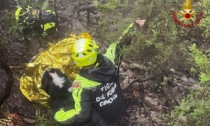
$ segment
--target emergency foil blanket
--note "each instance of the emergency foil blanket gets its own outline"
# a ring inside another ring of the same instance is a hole
[[[72,79],[74,79],[77,72],[78,74],[79,70],[76,66],[75,66],[71,57],[73,43],[81,36],[71,35],[69,36],[71,37],[62,40],[55,44],[50,44],[50,45],[49,49],[38,54],[31,59],[31,60],[27,65],[25,72],[23,74],[20,79],[20,89],[23,94],[29,101],[40,104],[43,106],[47,107],[48,106],[47,102],[49,98],[49,97],[45,92],[45,91],[41,89],[41,78],[43,71],[49,68],[57,68],[59,69]]]
[[[75,41],[79,38],[90,38],[91,40],[91,35],[87,33],[81,33],[81,34],[77,36],[72,34],[69,38],[64,39],[55,44],[51,44],[48,50],[45,51],[40,53],[33,57],[31,61],[27,65],[26,71],[24,73],[20,79],[20,88],[23,94],[29,101],[41,104],[43,106],[48,107],[48,102],[47,104],[49,97],[45,92],[45,91],[40,88],[41,86],[41,78],[43,71],[49,68],[58,68],[73,80],[74,80],[76,75],[79,71],[79,69],[75,66],[71,57],[72,52],[71,52],[73,47],[72,46]],[[131,32],[134,26],[134,23],[131,23],[116,42],[112,43],[108,48],[105,54],[104,55],[108,57],[114,61],[115,57],[116,45],[126,40],[123,40],[130,37],[132,32]]]

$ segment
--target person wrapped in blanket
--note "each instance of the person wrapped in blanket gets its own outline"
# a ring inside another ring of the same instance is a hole
[[[72,125],[77,126],[82,125],[86,123],[90,120],[93,111],[97,113],[104,121],[105,123],[100,125],[107,126],[119,119],[121,115],[125,112],[126,108],[126,104],[123,98],[120,86],[119,79],[118,69],[115,63],[115,58],[119,56],[118,50],[129,41],[131,41],[131,36],[127,36],[126,39],[121,42],[116,42],[110,45],[111,48],[108,48],[107,52],[103,55],[98,53],[98,49],[99,47],[93,39],[85,38],[81,38],[76,41],[73,46],[73,51],[72,58],[74,63],[77,67],[81,68],[80,72],[76,75],[76,79],[73,81],[72,90],[72,95],[75,103],[74,105],[74,109],[66,110],[61,109],[56,112],[53,118],[58,122],[62,124]],[[133,30],[135,23],[129,25],[128,30]]]

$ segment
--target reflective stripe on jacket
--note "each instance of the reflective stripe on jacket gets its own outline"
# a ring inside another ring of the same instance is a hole
[[[73,96],[75,103],[74,109],[67,111],[61,110],[56,113],[54,117],[57,121],[63,124],[79,124],[88,121],[91,117],[91,113],[93,108],[106,122],[113,122],[121,116],[124,112],[126,108],[124,100],[122,96],[121,90],[119,82],[118,73],[115,64],[116,57],[118,57],[119,53],[117,49],[122,47],[124,43],[120,43],[124,37],[120,37],[120,39],[116,42],[111,44],[104,55],[98,55],[97,60],[99,64],[96,68],[86,69],[82,69],[79,74],[78,73],[75,80],[73,83]],[[122,36],[129,34],[129,30],[135,25],[132,22],[124,32]]]
[[[76,79],[73,83],[73,97],[75,101],[75,104],[74,109],[67,111],[61,110],[57,112],[56,113],[54,117],[56,121],[57,121],[63,124],[78,124],[83,123],[89,120],[90,121],[92,108],[101,116],[104,120],[108,122],[112,122],[116,120],[122,114],[125,109],[125,106],[123,101],[122,98],[120,86],[118,81],[118,77],[116,74],[116,68],[114,64],[107,58],[106,57],[99,54],[97,60],[97,61],[100,65],[98,67],[87,70],[86,69],[82,69],[79,74],[76,75]]]

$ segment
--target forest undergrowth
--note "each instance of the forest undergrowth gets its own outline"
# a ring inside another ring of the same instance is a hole
[[[162,73],[161,77],[138,84],[138,83],[124,93],[129,102],[129,109],[126,114],[115,126],[128,126],[149,125],[154,126],[158,125],[181,126],[206,126],[210,125],[208,121],[210,109],[210,71],[210,49],[210,5],[208,0],[192,0],[193,9],[196,11],[196,20],[202,11],[203,15],[197,26],[191,27],[184,27],[176,23],[173,16],[174,11],[177,15],[182,8],[184,3],[179,0],[109,0],[102,2],[97,0],[89,1],[58,1],[57,10],[62,12],[69,6],[73,4],[78,6],[86,4],[90,4],[95,6],[94,13],[91,14],[88,20],[85,12],[78,14],[77,17],[81,24],[77,25],[86,27],[78,31],[89,31],[99,44],[104,50],[111,43],[116,41],[128,25],[138,19],[143,19],[147,21],[144,26],[136,30],[134,39],[129,47],[124,48],[122,53],[124,54],[121,73],[122,79],[122,83],[128,83],[137,78],[146,78],[157,74]],[[9,10],[1,10],[0,14],[6,16],[0,18],[1,23],[0,26],[0,44],[5,45],[9,48],[15,48],[10,45],[14,41],[22,44],[17,44],[20,48],[20,54],[13,54],[16,56],[11,56],[11,61],[10,65],[22,65],[31,59],[33,55],[47,48],[48,42],[51,38],[47,39],[43,37],[38,38],[30,37],[31,43],[25,42],[20,34],[20,29],[14,22],[13,14],[15,10],[11,6]],[[58,125],[53,121],[53,117],[49,111],[39,106],[35,105],[34,114],[37,120],[35,125],[39,126],[54,125]],[[61,26],[66,34],[76,32],[71,23],[74,21],[61,15]],[[139,85],[144,85],[144,90],[145,94],[143,101],[138,101],[142,91],[135,89],[135,86],[139,87]],[[33,42],[39,43],[35,50],[27,54],[27,48],[34,46]],[[38,3],[37,6],[47,7],[47,1]],[[13,57],[23,57],[20,61]],[[22,0],[23,4],[31,1]],[[129,111],[138,110],[138,113],[131,112]],[[138,95],[130,93],[137,91]],[[164,73],[170,71],[169,75]],[[14,64],[12,60],[17,60]],[[130,115],[135,115],[132,119]],[[50,9],[54,6],[49,6]],[[19,74],[24,71],[22,70]]]

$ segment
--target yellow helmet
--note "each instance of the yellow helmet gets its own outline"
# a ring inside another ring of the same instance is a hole
[[[72,57],[76,66],[81,67],[87,66],[91,65],[95,63],[97,58],[98,46],[95,42],[95,41],[92,40],[88,38],[81,38],[79,39],[74,43],[73,48],[73,53]]]

